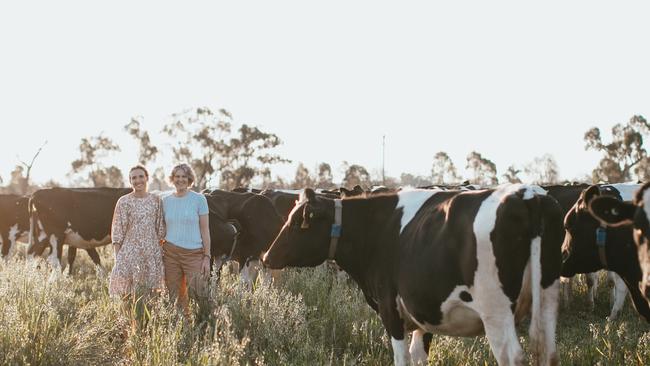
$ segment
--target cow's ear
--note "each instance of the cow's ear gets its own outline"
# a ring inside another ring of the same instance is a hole
[[[316,219],[320,218],[324,218],[328,217],[327,213],[329,213],[324,209],[315,205],[307,204],[306,203],[303,213],[303,217],[308,220]]]
[[[581,194],[581,195],[580,199],[582,203],[582,208],[583,208],[587,209],[589,205],[590,202],[596,197],[600,195],[600,190],[598,186],[597,185],[593,185],[585,189]]]
[[[308,201],[315,201],[316,197],[316,194],[314,190],[310,188],[305,188],[304,193]]]
[[[310,225],[310,221],[313,217],[313,212],[310,208],[310,204],[305,204],[303,210],[303,219],[300,227],[303,229],[307,229]]]
[[[301,224],[301,228],[306,229],[310,227],[312,220],[319,218],[326,217],[326,212],[322,209],[315,207],[308,203],[303,206],[302,217],[303,219]]]
[[[636,210],[636,206],[629,202],[625,202],[609,196],[600,196],[591,200],[589,204],[589,210],[594,217],[602,223],[608,226],[619,226],[631,224]]]
[[[642,203],[643,201],[644,195],[646,191],[650,189],[650,182],[647,182],[636,192],[634,202],[637,205]]]

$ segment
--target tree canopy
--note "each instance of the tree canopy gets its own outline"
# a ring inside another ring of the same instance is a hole
[[[174,159],[178,162],[189,162],[197,176],[195,186],[200,190],[208,186],[214,178],[219,178],[219,186],[224,189],[230,189],[249,185],[253,178],[257,176],[264,178],[270,175],[269,165],[290,161],[268,151],[281,144],[279,137],[274,134],[265,132],[256,127],[243,124],[236,130],[236,135],[232,136],[232,115],[224,109],[219,109],[216,113],[208,108],[199,108],[172,115],[173,120],[162,129],[169,136],[175,138],[175,143],[172,148]]]
[[[171,120],[162,128],[163,135],[170,139],[167,150],[152,141],[150,133],[142,127],[143,117],[133,117],[122,129],[139,144],[138,161],[145,165],[155,162],[159,155],[169,156],[176,162],[188,162],[198,175],[195,183],[197,191],[212,185],[227,189],[256,185],[261,188],[299,188],[310,187],[333,189],[339,185],[334,179],[333,169],[329,162],[320,162],[312,173],[303,162],[298,162],[292,181],[272,174],[272,167],[291,161],[274,152],[283,143],[277,135],[245,123],[235,127],[232,114],[225,109],[195,108],[171,115]],[[642,140],[650,134],[650,125],[643,116],[635,115],[625,123],[618,123],[611,128],[611,138],[606,142],[599,127],[593,127],[584,133],[585,149],[599,152],[603,155],[592,173],[591,181],[615,183],[637,179],[644,181],[650,180],[650,159]],[[399,177],[383,177],[380,181],[375,170],[372,176],[366,167],[344,161],[337,167],[343,174],[340,185],[350,188],[357,185],[368,188],[381,183],[391,186],[419,186],[457,184],[464,180],[484,187],[498,184],[496,164],[477,151],[471,151],[466,158],[465,172],[461,176],[449,155],[439,150],[433,157],[429,177],[402,171]],[[122,187],[125,183],[123,174],[116,166],[106,164],[106,158],[122,149],[110,138],[101,133],[96,136],[82,138],[78,147],[80,156],[71,163],[70,176],[74,185]],[[523,181],[538,184],[554,184],[560,181],[558,163],[552,155],[545,154],[522,166],[510,165],[500,177],[505,181],[514,183]],[[38,188],[30,185],[30,173],[35,160],[43,147],[42,145],[30,163],[20,161],[3,183],[2,192],[25,194]],[[150,189],[166,190],[170,188],[165,168],[156,167],[150,175]],[[46,185],[59,186],[57,182],[50,180]]]
[[[102,160],[108,156],[111,152],[120,151],[120,147],[109,138],[101,134],[97,136],[88,138],[82,138],[79,146],[80,158],[75,160],[71,163],[72,169],[71,174],[81,174],[86,172],[86,180],[90,182],[94,187],[124,187],[124,179],[120,169],[115,166],[104,166]]]
[[[466,169],[468,169],[472,175],[469,180],[472,184],[483,186],[497,185],[498,181],[496,164],[484,157],[480,153],[473,151],[467,156],[467,162]]]
[[[650,134],[650,125],[643,116],[635,115],[625,124],[619,123],[613,126],[611,132],[612,138],[609,143],[604,142],[599,127],[593,127],[584,134],[585,150],[593,150],[601,152],[603,156],[592,173],[593,182],[603,181],[613,183],[628,181],[632,180],[632,172],[640,179],[648,179],[648,169],[650,165],[648,161],[648,154],[643,144],[643,137]]]

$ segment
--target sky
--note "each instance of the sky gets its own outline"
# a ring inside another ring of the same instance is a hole
[[[650,33],[647,29],[650,6],[647,2],[561,1],[532,2],[512,1],[479,1],[445,2],[419,1],[268,1],[206,2],[124,1],[98,2],[64,1],[0,2],[0,175],[6,182],[14,165],[27,160],[47,141],[32,170],[33,181],[40,183],[53,179],[66,184],[71,162],[79,157],[80,139],[104,133],[123,148],[106,161],[126,170],[137,161],[137,146],[122,128],[137,115],[164,155],[154,165],[171,166],[171,150],[158,133],[174,113],[196,107],[223,108],[233,114],[235,125],[246,123],[279,136],[284,143],[274,151],[294,162],[273,168],[273,173],[291,180],[300,161],[313,171],[321,161],[331,164],[339,181],[342,161],[360,165],[377,174],[384,163],[386,175],[398,177],[402,172],[430,176],[433,155],[445,150],[462,173],[468,153],[476,151],[497,164],[499,178],[511,164],[520,167],[549,152],[557,161],[562,179],[580,179],[591,173],[601,155],[584,149],[583,135],[590,127],[600,127],[607,137],[613,124],[624,123],[635,114],[650,115]]]

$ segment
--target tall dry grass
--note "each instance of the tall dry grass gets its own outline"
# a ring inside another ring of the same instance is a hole
[[[107,270],[99,271],[82,255],[73,276],[53,270],[42,261],[25,260],[21,256],[0,264],[0,364],[61,365],[177,365],[383,365],[392,363],[390,343],[378,317],[369,307],[355,285],[321,268],[286,270],[278,284],[271,286],[260,281],[251,289],[241,284],[237,276],[227,272],[211,279],[209,300],[201,304],[192,303],[190,317],[186,318],[165,297],[152,297],[143,293],[134,300],[124,302],[111,299],[107,292]],[[563,307],[558,326],[558,343],[562,363],[579,365],[650,364],[650,335],[648,325],[627,305],[617,322],[609,323],[604,319],[610,308],[605,288],[601,289],[594,313],[588,311],[584,285],[578,285],[570,308]],[[431,346],[430,363],[438,365],[474,365],[495,364],[485,337],[459,338],[435,336]],[[112,267],[111,250],[102,250],[105,269]],[[524,323],[520,331],[522,343],[526,348],[526,331]]]

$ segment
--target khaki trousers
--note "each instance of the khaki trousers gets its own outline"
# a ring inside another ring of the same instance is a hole
[[[163,259],[166,285],[172,299],[178,299],[178,302],[187,312],[189,304],[189,299],[188,294],[196,299],[202,299],[207,298],[207,277],[201,274],[201,269],[204,252],[203,248],[195,249],[186,249],[167,242],[163,245]]]

